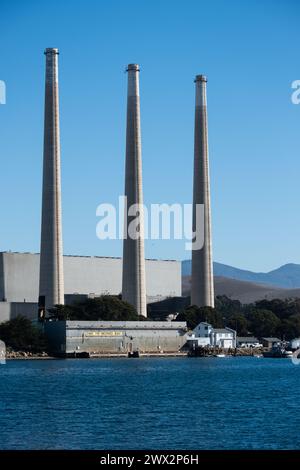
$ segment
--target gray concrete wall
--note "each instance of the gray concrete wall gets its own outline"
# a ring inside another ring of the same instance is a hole
[[[36,303],[12,302],[0,302],[0,323],[10,320],[20,315],[25,317],[31,320],[37,320],[38,304]]]
[[[65,322],[48,322],[45,326],[46,335],[49,336],[53,352],[58,353],[62,351],[61,340],[62,342],[62,329],[66,328],[66,341],[65,352],[68,354],[84,352],[88,352],[92,354],[127,353],[130,351],[138,349],[140,353],[160,353],[165,352],[172,353],[179,351],[186,341],[186,322],[109,322],[67,321]]]
[[[2,257],[4,266],[4,278],[5,290],[4,295],[7,302],[32,302],[38,302],[39,274],[39,255],[26,253],[1,253],[0,256]]]
[[[79,256],[64,256],[65,288],[65,294],[89,294],[93,293],[97,295],[106,294],[117,295],[121,293],[122,285],[122,258],[89,257]],[[8,253],[0,253],[0,290],[1,299],[5,297],[8,302],[31,302],[37,302],[38,298],[39,272],[39,254],[21,253]],[[171,296],[181,296],[181,263],[176,261],[152,260],[146,260],[147,298],[148,302],[159,300]],[[1,286],[1,261],[4,266],[4,279]]]
[[[0,302],[0,323],[5,322],[11,319],[11,304],[6,302]]]
[[[121,260],[117,258],[80,257],[64,256],[65,276],[65,293],[77,293],[88,294],[93,293],[98,295],[108,293],[117,295],[121,293]]]

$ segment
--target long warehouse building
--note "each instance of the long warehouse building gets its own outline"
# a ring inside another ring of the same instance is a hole
[[[145,321],[112,321],[50,321],[45,323],[45,330],[48,340],[51,353],[65,357],[73,357],[83,353],[92,356],[96,356],[110,354],[125,355],[137,351],[142,354],[178,353],[185,344],[187,337],[187,329],[186,322],[166,321],[161,322]]]
[[[39,280],[39,268],[40,258],[39,254],[28,253],[0,252],[0,321],[5,321],[19,314],[24,314],[32,319],[37,312],[37,308]],[[104,294],[113,295],[119,295],[122,290],[122,258],[78,256],[64,256],[64,288],[66,296],[79,295],[99,296]],[[181,262],[171,260],[146,260],[146,281],[147,303],[155,302],[170,297],[181,296]]]

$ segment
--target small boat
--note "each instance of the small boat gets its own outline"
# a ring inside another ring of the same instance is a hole
[[[214,357],[222,358],[227,357],[225,356],[227,355],[223,354],[219,353],[221,354],[215,354]]]
[[[271,349],[271,350],[263,352],[263,357],[268,358],[292,358],[293,356],[293,355],[292,351],[288,351],[284,349],[285,348],[278,346],[276,346]]]

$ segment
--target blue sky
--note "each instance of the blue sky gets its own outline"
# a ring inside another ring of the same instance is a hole
[[[261,271],[269,270],[287,262],[300,263],[300,164],[299,153],[300,107],[291,103],[291,82],[300,78],[298,51],[300,35],[300,6],[298,0],[256,0],[177,1],[105,0],[42,1],[0,0],[0,77],[7,85],[7,105],[0,105],[1,137],[0,141],[1,171],[0,197],[1,217],[0,250],[39,251],[42,167],[44,88],[44,48],[59,47],[64,247],[65,254],[116,256],[122,255],[122,243],[118,241],[101,241],[96,238],[96,206],[103,202],[116,203],[124,188],[125,120],[126,112],[126,64],[134,62],[140,64],[144,194],[145,203],[190,203],[192,196],[194,91],[194,75],[203,73],[208,76],[208,100],[214,260],[239,267]],[[157,241],[146,241],[146,257],[184,259],[188,257],[183,241]]]

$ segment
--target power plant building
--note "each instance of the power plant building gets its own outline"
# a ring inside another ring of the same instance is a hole
[[[29,253],[0,252],[0,321],[5,321],[19,314],[23,314],[34,320],[37,316],[37,301],[39,293],[39,277],[40,255]],[[68,296],[78,295],[99,296],[104,294],[119,295],[122,291],[122,258],[76,256],[63,256],[64,268],[64,283],[65,297],[68,302]],[[154,302],[170,297],[181,296],[181,265],[180,261],[160,260],[146,260],[146,281],[147,303]]]

